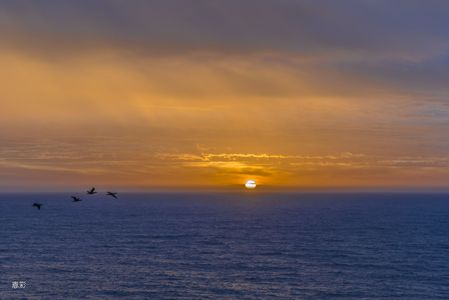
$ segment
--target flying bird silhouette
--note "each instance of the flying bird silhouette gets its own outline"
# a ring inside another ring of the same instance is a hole
[[[87,194],[92,195],[98,193],[95,191],[95,187],[92,187],[90,191],[89,189],[87,192]]]
[[[32,207],[36,207],[39,211],[43,205],[44,204],[37,203],[33,203]]]
[[[112,196],[113,198],[118,199],[117,194],[119,193],[115,192],[107,192],[108,197],[109,196]]]
[[[72,202],[79,202],[83,200],[75,196],[71,196],[72,200],[73,198]]]

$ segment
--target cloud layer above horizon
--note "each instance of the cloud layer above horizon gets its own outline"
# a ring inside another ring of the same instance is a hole
[[[0,190],[45,189],[55,185],[65,189],[94,184],[132,189],[163,187],[224,187],[241,183],[251,178],[267,186],[287,186],[297,188],[449,187],[449,18],[449,3],[442,1],[275,1],[199,0],[129,1],[11,1],[0,4]]]

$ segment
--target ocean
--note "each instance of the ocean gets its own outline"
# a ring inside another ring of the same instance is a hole
[[[121,194],[118,200],[98,194],[93,196],[82,195],[84,202],[72,203],[69,194],[0,194],[0,299],[421,299],[449,299],[449,194],[355,193],[263,193],[255,191],[242,193],[171,193]],[[31,206],[34,201],[45,204],[40,211]]]

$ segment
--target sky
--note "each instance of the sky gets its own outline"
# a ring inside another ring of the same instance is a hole
[[[226,188],[240,187],[247,179],[255,179],[260,186],[285,189],[448,189],[449,182],[449,2],[441,0],[327,0],[188,0],[130,1],[106,0],[48,1],[0,0],[0,191],[67,190],[95,186],[126,190]]]

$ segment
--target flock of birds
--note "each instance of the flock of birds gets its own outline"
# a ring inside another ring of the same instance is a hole
[[[86,191],[87,196],[88,195],[92,195],[97,194],[95,187],[92,187],[90,190]],[[118,199],[117,192],[109,192],[109,191],[105,193],[107,194],[105,195],[110,196],[116,199]],[[37,203],[37,202],[32,204],[32,207],[36,207],[39,211],[43,205],[42,203]],[[76,196],[71,196],[72,200],[72,202],[78,202],[82,201],[82,199]]]

